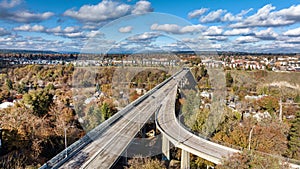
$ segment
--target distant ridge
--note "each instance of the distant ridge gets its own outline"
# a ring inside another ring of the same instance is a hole
[[[40,50],[29,50],[23,49],[25,50],[15,49],[0,49],[0,53],[33,53],[40,54],[38,53],[45,54],[59,54],[63,52],[58,52],[47,50],[48,51]]]
[[[216,54],[220,55],[224,54],[235,55],[288,55],[292,56],[293,55],[297,55],[297,53],[277,53],[257,52],[250,52],[230,51],[162,51],[156,50],[158,51],[153,51],[133,52],[128,51],[124,52],[110,52],[106,53],[109,55],[116,54],[164,54],[168,53],[181,54],[191,54],[208,55],[212,55]],[[80,52],[66,51],[61,51],[41,50],[37,50],[19,49],[0,49],[0,53],[20,53],[24,54],[28,53],[35,54],[80,54]],[[98,54],[96,53],[83,53],[86,54]]]

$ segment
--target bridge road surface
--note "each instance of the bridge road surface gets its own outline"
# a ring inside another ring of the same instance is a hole
[[[152,116],[168,93],[176,87],[177,80],[173,78],[166,84],[159,89],[131,110],[104,132],[97,137],[96,139],[79,151],[63,164],[60,168],[68,169],[87,168],[91,168],[93,169],[98,168],[102,169],[107,169],[113,166],[113,165],[122,153],[127,147],[146,122]],[[184,70],[176,76],[176,79],[181,79],[189,70]]]
[[[169,141],[177,147],[182,149],[216,164],[221,164],[223,157],[227,157],[234,153],[240,152],[239,150],[233,149],[207,140],[193,134],[181,126],[175,115],[175,104],[176,100],[175,100],[177,92],[177,87],[172,89],[163,101],[160,109],[157,113],[155,119],[157,127],[160,132],[167,137]],[[290,168],[296,169],[300,169],[300,165],[292,163],[288,163]]]
[[[203,158],[216,164],[220,164],[223,157],[228,157],[228,155],[235,153],[240,151],[234,149],[217,144],[204,139],[197,136],[191,133],[180,125],[175,115],[175,104],[177,91],[177,87],[172,89],[169,93],[165,100],[163,100],[162,105],[160,109],[156,115],[156,121],[157,127],[161,132],[164,135],[176,146],[193,154]]]

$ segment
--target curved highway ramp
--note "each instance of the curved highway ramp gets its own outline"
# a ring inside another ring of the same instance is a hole
[[[156,126],[161,132],[163,137],[162,142],[162,151],[166,158],[170,159],[169,142],[182,149],[181,168],[185,169],[189,168],[189,152],[214,163],[219,164],[223,158],[240,151],[217,144],[195,135],[191,133],[179,124],[175,116],[175,106],[177,90],[177,85],[184,85],[183,82],[188,80],[185,76],[189,73],[190,75],[189,69],[184,68],[157,86],[135,101],[131,103],[122,110],[89,132],[82,138],[74,143],[42,166],[41,169],[56,168],[74,169],[81,168],[94,168],[106,169],[111,168],[144,125],[156,111],[155,118]],[[300,168],[298,165],[291,165],[292,168]],[[66,152],[68,153],[66,157]]]

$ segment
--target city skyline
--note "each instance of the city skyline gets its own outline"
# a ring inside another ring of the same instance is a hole
[[[259,52],[300,53],[300,4],[293,0],[285,1],[248,1],[237,2],[232,0],[216,1],[191,1],[187,2],[175,1],[161,1],[157,0],[149,1],[113,1],[109,0],[97,1],[71,1],[67,0],[63,1],[54,0],[50,1],[18,0],[1,0],[0,5],[0,49],[26,49],[80,52],[91,38],[97,33],[106,35],[109,30],[110,35],[106,37],[105,44],[112,46],[118,51],[134,51],[158,49],[167,51],[190,50],[185,46],[191,46],[196,51],[204,48],[200,45],[205,40],[204,46],[208,46],[209,50],[221,51]],[[148,17],[152,17],[152,23],[144,24]],[[117,19],[121,21],[114,25],[110,23]],[[151,15],[147,12],[156,12]],[[136,17],[142,18],[135,21]],[[129,16],[131,14],[139,16]],[[159,17],[163,15],[167,17]]]

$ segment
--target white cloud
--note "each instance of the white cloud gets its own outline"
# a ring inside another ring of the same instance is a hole
[[[228,30],[224,32],[224,35],[229,36],[244,35],[248,34],[252,31],[248,28],[243,28],[239,29],[236,29]]]
[[[162,31],[167,33],[178,34],[192,33],[196,33],[201,31],[205,28],[207,28],[204,26],[199,24],[197,25],[192,25],[184,26],[182,27],[176,24],[163,24],[161,25],[157,24],[153,24],[150,29],[154,31]]]
[[[203,31],[203,30],[207,27],[200,24],[197,25],[195,25],[185,26],[180,29],[180,33],[184,34],[185,33],[195,33]]]
[[[35,25],[31,27],[31,30],[35,32],[41,32],[45,30],[44,26],[40,25]]]
[[[202,16],[199,21],[203,23],[217,22],[221,21],[222,17],[222,16],[226,11],[227,10],[220,9],[216,11],[213,11],[209,13],[205,16]]]
[[[243,20],[244,15],[245,15],[254,9],[252,8],[251,8],[247,10],[242,10],[241,12],[236,15],[234,15],[231,13],[227,13],[222,17],[221,21],[226,22],[241,21]]]
[[[0,8],[7,8],[5,9],[9,8],[13,8],[19,5],[20,3],[21,5],[21,0],[13,0],[7,1],[9,0],[2,0],[4,1],[0,2]]]
[[[300,27],[293,29],[287,31],[283,33],[283,35],[290,36],[300,36]]]
[[[224,36],[203,36],[206,38],[210,40],[221,41],[227,41],[228,39],[228,37]]]
[[[43,32],[45,29],[45,27],[41,25],[36,25],[32,26],[28,24],[23,25],[18,27],[13,28],[13,30],[18,31],[22,31],[37,32]]]
[[[75,9],[70,9],[64,12],[64,15],[67,16],[77,19],[84,22],[95,22],[104,21],[106,20],[118,18],[123,16],[129,13],[130,11],[130,5],[120,3],[115,1],[107,0],[103,0],[103,1],[99,3],[96,5],[85,5],[81,7],[78,11],[73,10]]]
[[[36,13],[32,12],[20,7],[20,4],[24,1],[22,0],[4,0],[0,1],[0,20],[7,20],[26,23],[40,22],[44,20],[46,20],[55,15],[54,14],[53,12]]]
[[[277,8],[269,4],[263,7],[257,11],[258,12],[253,15],[252,15],[245,19],[241,22],[237,23],[231,25],[231,27],[268,27],[273,26],[273,27],[277,26],[281,26],[290,25],[300,21],[300,5],[294,5],[288,8],[277,11],[273,11]]]
[[[265,40],[273,40],[277,39],[278,35],[276,32],[274,32],[272,28],[267,28],[269,29],[258,31],[259,32],[255,32],[255,36],[260,39]]]
[[[82,32],[74,32],[70,33],[66,33],[61,35],[71,38],[81,38],[85,37],[84,33]]]
[[[207,9],[209,8],[200,8],[202,9],[198,9],[188,13],[188,17],[191,18],[189,19],[196,18],[202,15],[209,10]]]
[[[223,29],[217,26],[212,26],[208,28],[203,34],[203,35],[210,36],[222,35]]]
[[[47,29],[46,32],[53,33],[58,33],[62,32],[61,26],[58,26],[54,28]]]
[[[121,33],[128,33],[132,31],[133,27],[131,26],[127,26],[119,28],[118,32],[119,31]]]
[[[5,29],[0,27],[0,36],[10,35],[11,33]]]
[[[139,1],[138,1],[133,8],[134,9],[130,12],[133,14],[144,14],[148,12],[152,12],[153,10],[152,6],[151,8],[151,3],[147,1],[143,0]]]
[[[28,31],[32,28],[31,27],[29,24],[25,24],[27,25],[24,25],[14,28],[14,30],[19,31]]]
[[[150,29],[156,31],[163,31],[169,33],[178,33],[180,29],[180,28],[181,27],[176,24],[164,24],[160,25],[155,23],[156,24],[151,25]]]
[[[63,16],[68,16],[86,23],[89,22],[100,22],[118,18],[130,14],[142,14],[153,11],[152,7],[150,2],[143,0],[139,1],[133,6],[116,1],[110,0],[104,0],[99,3],[95,5],[85,5],[81,7],[78,11],[74,9],[70,9],[64,12]]]
[[[160,36],[160,33],[154,32],[144,32],[146,33],[136,35],[128,38],[126,39],[133,42],[149,42],[147,41],[152,40]]]
[[[239,43],[252,43],[257,42],[260,40],[258,38],[251,36],[242,36],[237,38],[236,37],[236,41]]]
[[[19,12],[14,12],[13,15],[10,15],[6,17],[6,19],[13,20],[13,21],[29,23],[32,22],[38,22],[48,19],[53,16],[54,16],[54,13],[50,12],[40,13],[34,13],[26,11],[21,11]]]
[[[276,13],[277,16],[283,16],[288,20],[300,21],[300,4],[296,5],[293,5],[290,7],[286,9],[283,9],[277,12]]]

